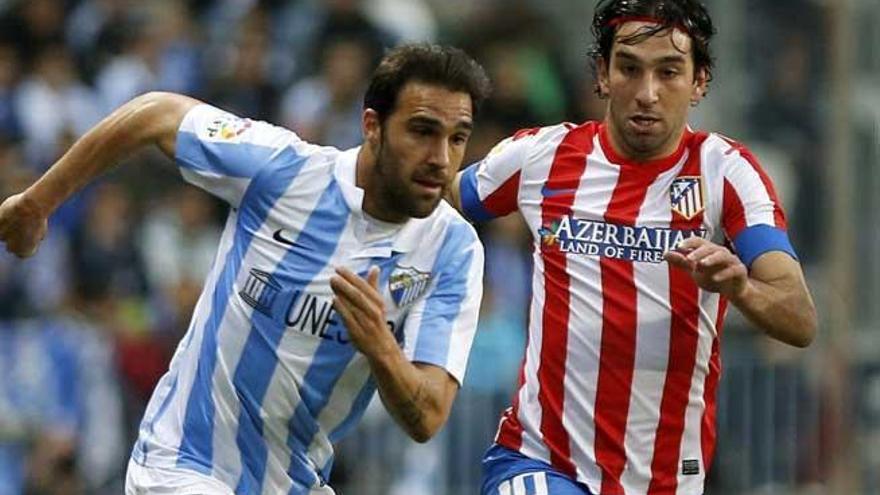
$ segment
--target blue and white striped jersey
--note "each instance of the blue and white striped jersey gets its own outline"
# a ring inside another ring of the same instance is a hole
[[[177,136],[177,158],[184,178],[231,203],[232,209],[212,268],[188,330],[148,405],[132,455],[133,462],[149,467],[190,469],[216,478],[239,493],[306,493],[326,480],[334,457],[331,443],[341,439],[358,421],[376,389],[365,357],[355,350],[339,317],[332,308],[332,292],[328,282],[336,267],[344,265],[363,276],[371,265],[379,266],[388,323],[410,360],[441,366],[461,383],[474,334],[482,292],[483,250],[473,229],[445,201],[428,217],[394,225],[369,218],[361,209],[363,191],[354,185],[357,149],[345,151],[305,143],[292,132],[264,123],[239,118],[207,105],[199,105],[186,114]]]

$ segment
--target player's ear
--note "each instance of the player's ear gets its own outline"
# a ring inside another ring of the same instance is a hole
[[[609,68],[606,59],[600,56],[596,60],[596,67],[597,85],[599,92],[599,97],[603,99],[607,98],[609,94],[609,74],[608,72]]]
[[[363,111],[362,118],[362,130],[365,143],[369,145],[371,149],[375,150],[379,148],[381,141],[381,123],[378,112],[370,108],[368,108]]]
[[[695,70],[695,75],[691,98],[691,105],[696,107],[705,95],[708,87],[708,72],[705,67]]]

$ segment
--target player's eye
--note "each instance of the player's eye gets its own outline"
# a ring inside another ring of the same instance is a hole
[[[636,65],[630,64],[626,64],[622,66],[621,67],[621,72],[625,75],[630,77],[635,76],[638,72],[638,68]]]
[[[456,134],[452,136],[452,143],[456,145],[465,145],[469,139],[469,135],[461,133],[460,134]]]

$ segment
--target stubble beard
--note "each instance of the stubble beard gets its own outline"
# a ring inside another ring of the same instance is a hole
[[[443,196],[441,193],[436,200],[430,202],[420,201],[410,193],[410,187],[401,176],[394,172],[400,169],[399,159],[388,148],[384,132],[380,141],[375,170],[378,177],[382,201],[385,208],[392,212],[414,218],[424,218],[428,216],[435,210]]]
[[[612,114],[620,143],[625,149],[620,150],[627,158],[639,161],[661,158],[660,154],[665,146],[671,138],[672,134],[667,127],[659,129],[658,133],[652,134],[640,134],[628,128],[628,120],[624,113],[620,113],[616,112],[612,104],[608,110]]]

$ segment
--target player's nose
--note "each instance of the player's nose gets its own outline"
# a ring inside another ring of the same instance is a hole
[[[656,103],[659,98],[659,84],[653,75],[649,74],[640,79],[638,90],[635,97],[637,102],[642,106],[650,106]]]
[[[435,167],[444,169],[444,170],[449,168],[451,164],[451,147],[447,140],[443,139],[438,139],[432,144],[429,160],[430,164]]]

